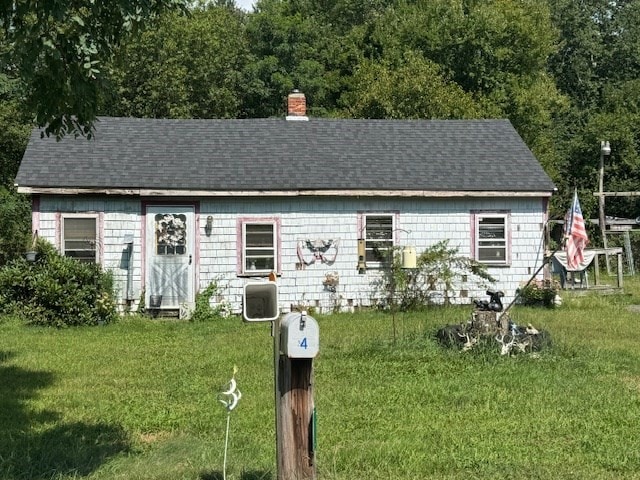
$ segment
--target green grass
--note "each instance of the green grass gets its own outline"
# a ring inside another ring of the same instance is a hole
[[[437,308],[420,313],[365,312],[354,315],[318,316],[322,344],[315,366],[315,399],[318,415],[318,477],[331,480],[384,479],[640,479],[640,353],[638,337],[640,314],[628,310],[629,304],[640,304],[637,281],[628,281],[627,295],[604,297],[566,297],[564,306],[556,310],[515,307],[511,315],[518,324],[531,323],[550,332],[554,346],[539,357],[500,357],[497,352],[467,353],[441,349],[431,337],[438,327],[468,319],[470,308]],[[205,324],[131,318],[105,327],[60,329],[29,328],[7,317],[0,324],[0,479],[186,479],[221,480],[226,412],[216,397],[236,366],[238,383],[244,397],[232,415],[227,478],[276,480],[272,341],[268,324],[243,324],[237,317]]]

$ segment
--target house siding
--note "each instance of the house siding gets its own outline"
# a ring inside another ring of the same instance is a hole
[[[286,312],[293,306],[302,305],[328,311],[376,304],[371,284],[380,276],[380,270],[368,269],[363,275],[357,272],[357,242],[359,235],[359,214],[391,212],[397,215],[397,245],[414,245],[418,254],[438,241],[449,240],[449,246],[458,248],[461,255],[468,256],[472,253],[472,214],[478,211],[507,211],[510,215],[510,235],[511,261],[509,266],[489,267],[489,271],[496,279],[495,287],[505,292],[507,302],[512,299],[518,286],[529,279],[541,264],[543,252],[543,226],[546,220],[546,199],[526,197],[481,198],[389,198],[311,197],[277,198],[269,197],[243,197],[239,198],[199,198],[199,203],[196,279],[201,290],[214,280],[220,285],[220,294],[213,302],[228,302],[235,313],[241,312],[243,286],[249,278],[237,274],[238,232],[238,218],[279,218],[281,242],[280,258],[282,274],[278,280],[281,308]],[[104,267],[113,271],[121,305],[125,305],[128,268],[132,268],[131,306],[135,307],[143,288],[143,204],[154,204],[153,198],[142,200],[138,197],[41,195],[33,216],[39,235],[59,246],[59,217],[61,213],[102,213],[101,218],[99,246]],[[340,239],[338,253],[332,265],[317,262],[306,266],[301,265],[297,252],[298,241],[303,239]],[[457,287],[457,302],[468,303],[475,297],[486,298],[485,289],[471,280]],[[326,273],[338,272],[339,282],[335,293],[327,290],[322,284]],[[130,266],[123,239],[126,234],[132,234],[134,238],[132,261]],[[210,234],[205,229],[207,216],[213,216]],[[468,290],[467,298],[459,298],[461,289]]]

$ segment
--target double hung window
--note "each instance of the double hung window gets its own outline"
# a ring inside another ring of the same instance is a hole
[[[275,219],[266,219],[264,220],[241,220],[239,229],[241,241],[241,262],[239,270],[241,274],[254,275],[262,275],[279,271],[279,247],[278,243],[279,235],[279,220]]]
[[[64,256],[72,257],[82,262],[98,263],[98,216],[91,214],[64,214],[61,219],[61,250]]]
[[[506,213],[488,213],[480,212],[475,214],[475,259],[483,264],[506,265],[510,262],[509,245],[509,215]]]
[[[365,255],[367,264],[373,266],[382,264],[389,261],[388,255],[394,244],[394,214],[364,214],[364,221]]]

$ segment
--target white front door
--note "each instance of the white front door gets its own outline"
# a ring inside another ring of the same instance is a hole
[[[160,308],[173,309],[193,305],[195,300],[194,296],[195,228],[195,215],[193,206],[148,206],[146,213],[146,237],[145,302],[147,307],[152,306],[152,295],[156,301],[161,295]]]

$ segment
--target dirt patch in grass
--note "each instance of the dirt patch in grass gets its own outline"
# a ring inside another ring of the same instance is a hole
[[[150,432],[142,433],[138,435],[138,440],[141,444],[145,445],[149,445],[153,444],[157,442],[164,441],[170,437],[172,433],[165,431],[161,431],[157,432]]]

